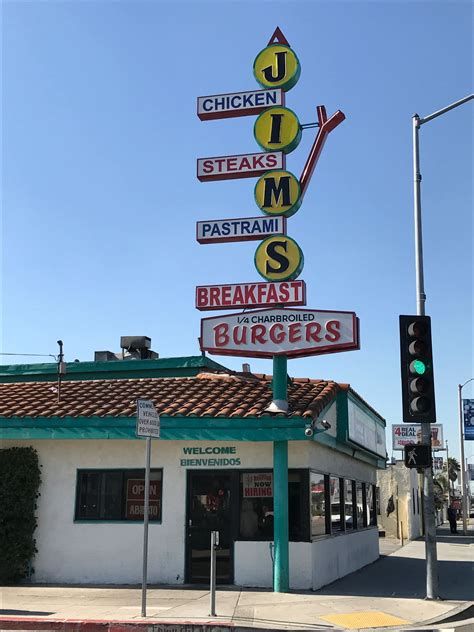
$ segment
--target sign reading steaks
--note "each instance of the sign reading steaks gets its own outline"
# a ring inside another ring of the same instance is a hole
[[[248,357],[261,357],[270,358],[276,355],[283,355],[290,357],[317,355],[359,349],[359,329],[357,315],[353,312],[346,312],[319,310],[295,309],[286,309],[260,310],[201,319],[201,333],[200,342],[201,350],[218,355],[236,355]]]
[[[283,152],[268,152],[227,156],[204,158],[197,159],[197,178],[201,181],[207,181],[227,179],[254,177],[274,169],[280,170],[285,168],[285,157]]]

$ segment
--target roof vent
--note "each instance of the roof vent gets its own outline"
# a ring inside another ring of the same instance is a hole
[[[151,338],[144,336],[121,336],[120,344],[122,351],[122,358],[145,359],[155,359],[159,357],[158,354],[150,349],[151,345]]]
[[[94,356],[94,361],[97,362],[117,361],[119,359],[115,353],[108,351],[95,351]]]

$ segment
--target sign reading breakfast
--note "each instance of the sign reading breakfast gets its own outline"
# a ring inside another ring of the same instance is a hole
[[[359,323],[355,313],[332,310],[294,309],[306,305],[306,284],[298,278],[304,267],[304,256],[300,245],[288,232],[287,221],[301,208],[304,195],[328,136],[346,117],[338,110],[328,118],[324,105],[315,106],[318,122],[302,125],[297,114],[287,106],[285,94],[297,84],[302,72],[298,57],[278,27],[267,46],[257,54],[253,66],[254,77],[262,89],[197,97],[197,114],[201,121],[255,115],[254,139],[263,152],[201,158],[197,159],[197,177],[201,182],[254,177],[258,178],[254,188],[254,201],[263,216],[198,221],[196,225],[196,240],[201,244],[249,241],[259,241],[254,256],[254,266],[264,282],[203,285],[196,287],[196,308],[203,311],[242,308],[250,311],[201,319],[200,349],[214,354],[271,358],[280,355],[290,357],[307,356],[359,349]],[[300,178],[286,168],[286,156],[298,148],[305,127],[319,127]]]

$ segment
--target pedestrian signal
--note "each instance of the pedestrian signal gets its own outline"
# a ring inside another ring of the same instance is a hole
[[[418,316],[400,315],[400,343],[401,365],[402,401],[403,421],[407,423],[419,422],[424,423],[435,423],[436,419],[431,331],[431,322],[429,316]]]
[[[404,445],[404,456],[405,466],[409,468],[427,468],[432,466],[432,459],[431,446],[427,445],[414,444]]]

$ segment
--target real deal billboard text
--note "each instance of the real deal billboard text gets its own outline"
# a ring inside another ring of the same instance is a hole
[[[358,320],[354,312],[338,312],[318,310],[294,309],[267,309],[202,319],[200,340],[201,350],[220,355],[229,355],[270,358],[276,355],[284,355],[294,357],[346,351],[359,348]]]
[[[402,425],[393,425],[392,428],[393,432],[392,436],[393,442],[393,450],[403,450],[405,445],[421,443],[421,424],[404,424]],[[442,424],[431,424],[432,448],[434,450],[438,450],[443,449],[443,439]]]

